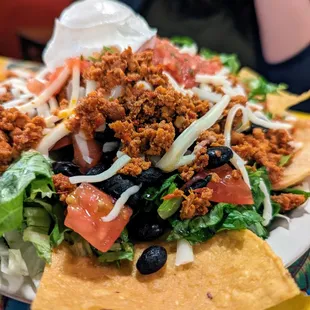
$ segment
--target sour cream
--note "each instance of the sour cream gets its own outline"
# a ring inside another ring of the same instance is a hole
[[[86,57],[95,52],[101,51],[104,46],[117,46],[121,51],[130,46],[135,52],[146,42],[156,34],[156,30],[150,28],[145,20],[126,5],[117,1],[107,0],[85,0],[73,3],[63,11],[59,19],[56,19],[53,35],[46,48],[43,55],[43,60],[49,69],[53,69],[58,66],[61,66],[67,58],[74,57],[82,55]]]

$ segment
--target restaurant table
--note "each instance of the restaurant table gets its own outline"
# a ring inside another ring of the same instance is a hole
[[[310,249],[292,265],[288,268],[290,272],[294,278],[296,282],[305,295],[310,295]],[[16,69],[30,71],[39,71],[42,65],[37,63],[25,61],[14,60],[4,57],[0,57],[0,82],[4,77],[4,71],[9,70]],[[288,302],[274,308],[273,310],[310,310],[310,297],[306,298],[303,296],[299,296]],[[30,309],[29,305],[20,302],[0,295],[0,310],[28,310]],[[306,118],[310,119],[310,114],[299,112],[292,112],[296,115],[301,118]]]

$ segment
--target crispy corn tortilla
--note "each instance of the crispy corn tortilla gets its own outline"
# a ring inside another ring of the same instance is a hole
[[[275,94],[268,94],[267,97],[267,107],[270,112],[276,115],[283,115],[285,111],[289,108],[298,104],[310,98],[310,90],[300,95],[296,95],[291,93],[287,91],[279,91],[279,93]],[[250,78],[254,78],[258,76],[258,74],[252,70],[246,67],[245,67],[240,70],[239,75],[238,75],[241,80],[245,80]]]
[[[289,273],[284,267],[281,259],[274,254],[268,244],[249,231],[236,231],[222,232],[207,242],[195,247],[195,263],[185,266],[175,267],[175,244],[165,244],[168,253],[168,260],[166,266],[155,274],[143,276],[138,273],[134,265],[124,265],[119,269],[113,265],[107,266],[99,266],[87,258],[74,258],[66,247],[61,247],[54,253],[52,265],[46,267],[32,310],[85,310],[122,309],[157,310],[161,309],[170,310],[174,309],[187,310],[191,309],[226,310],[240,309],[263,310],[278,304],[299,294],[299,290]],[[137,249],[137,258],[146,245],[139,245]]]
[[[284,173],[282,179],[278,183],[273,185],[273,189],[278,190],[286,188],[297,184],[301,182],[310,175],[310,121],[301,120],[296,123],[296,129],[294,133],[294,140],[303,143],[302,148],[295,154],[291,163],[288,167],[285,168]]]

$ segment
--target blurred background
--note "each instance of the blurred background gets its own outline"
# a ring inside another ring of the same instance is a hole
[[[160,36],[169,37],[177,35],[190,37],[196,41],[199,47],[207,47],[215,51],[227,53],[237,53],[242,65],[250,67],[262,74],[271,81],[276,83],[283,82],[288,84],[290,92],[301,93],[310,89],[310,0],[304,0],[174,0],[122,0],[128,5],[145,17],[149,24],[157,29]],[[62,10],[74,1],[70,0],[2,0],[0,6],[0,55],[24,60],[41,61],[41,54],[52,33],[55,18],[59,16]],[[310,106],[309,102],[298,105],[297,109],[310,112]]]

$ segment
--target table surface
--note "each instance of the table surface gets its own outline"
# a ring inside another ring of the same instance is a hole
[[[289,270],[296,281],[301,290],[310,296],[310,248],[306,253],[291,266],[290,265]],[[21,69],[33,71],[36,71],[40,69],[41,65],[32,62],[28,62],[9,59],[5,57],[0,57],[0,82],[3,77],[2,73],[8,69]],[[3,296],[0,296],[0,310],[29,310],[29,305],[7,298]],[[306,302],[298,300],[300,302],[300,306],[295,310],[310,310],[310,300]],[[299,112],[297,116],[304,118],[310,118],[309,114]],[[287,307],[280,308],[282,309],[293,310],[289,304]]]

